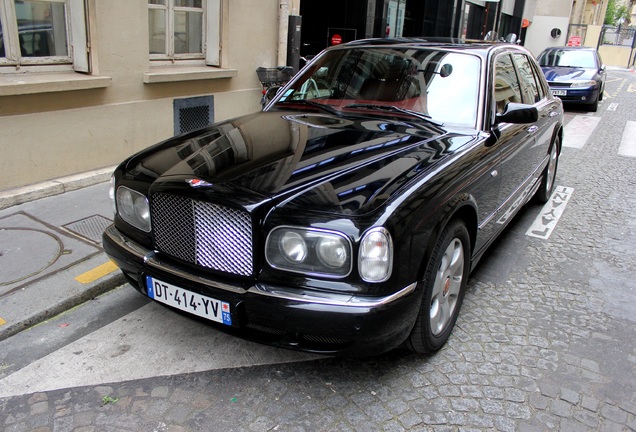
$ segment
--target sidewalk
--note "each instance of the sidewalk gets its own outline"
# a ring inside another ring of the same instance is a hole
[[[115,266],[104,253],[101,244],[101,232],[112,222],[113,214],[108,192],[111,168],[79,176],[69,177],[28,188],[0,193],[0,341],[78,305],[124,283],[124,278]]]

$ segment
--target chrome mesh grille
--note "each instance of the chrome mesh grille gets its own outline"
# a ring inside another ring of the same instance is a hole
[[[152,198],[151,218],[155,240],[155,247],[160,251],[182,260],[208,268],[238,275],[249,276],[253,273],[252,256],[252,229],[250,216],[245,212],[224,207],[214,204],[168,194],[155,194]]]

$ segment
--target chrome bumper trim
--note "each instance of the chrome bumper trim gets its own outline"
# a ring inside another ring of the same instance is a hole
[[[237,294],[255,294],[288,301],[335,306],[362,308],[370,308],[381,307],[408,295],[415,291],[417,283],[412,283],[399,291],[388,296],[380,297],[361,297],[348,294],[326,293],[267,285],[260,283],[246,289],[239,286],[226,284],[211,279],[193,275],[165,262],[158,258],[155,251],[146,248],[127,238],[112,225],[106,228],[105,233],[118,248],[144,261],[144,264],[150,268],[158,270],[192,282],[208,285],[212,287]]]

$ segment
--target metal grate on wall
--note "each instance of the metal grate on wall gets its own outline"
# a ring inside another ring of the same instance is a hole
[[[214,96],[202,96],[196,97],[177,99],[173,100],[174,116],[174,134],[177,135],[204,127],[214,122]]]

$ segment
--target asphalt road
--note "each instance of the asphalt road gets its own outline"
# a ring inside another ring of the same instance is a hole
[[[595,114],[567,107],[566,141],[557,176],[558,193],[546,207],[528,205],[515,219],[472,276],[457,327],[447,346],[433,356],[420,356],[399,350],[371,359],[358,360],[323,357],[272,348],[237,339],[151,303],[127,285],[0,342],[0,431],[184,431],[188,430],[311,431],[493,430],[512,431],[574,430],[636,431],[636,217],[636,73],[610,70],[604,100]]]

